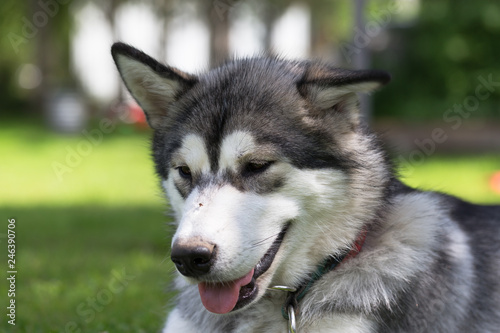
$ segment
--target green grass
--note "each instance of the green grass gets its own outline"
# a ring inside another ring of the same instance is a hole
[[[21,126],[11,125],[0,127],[0,156],[8,157],[0,166],[0,175],[2,175],[2,185],[0,189],[0,196],[2,205],[31,206],[35,204],[60,205],[83,204],[121,205],[125,204],[156,205],[160,204],[162,199],[153,170],[153,166],[149,154],[149,132],[136,133],[129,127],[119,127],[111,134],[104,134],[100,143],[94,144],[83,135],[63,136],[44,131],[38,126]],[[80,147],[89,147],[88,152]]]
[[[162,217],[162,209],[137,206],[110,207],[94,206],[48,207],[40,206],[20,209],[6,207],[2,209],[2,216],[11,216],[16,218],[16,244],[17,284],[16,288],[17,324],[14,329],[2,321],[3,328],[13,332],[77,332],[70,327],[74,325],[84,332],[157,332],[164,318],[170,294],[168,282],[173,271],[168,258],[168,231]],[[1,294],[6,296],[6,292],[2,287]]]
[[[0,165],[0,216],[3,221],[0,233],[2,271],[7,271],[6,235],[8,218],[16,218],[16,267],[18,272],[16,283],[16,327],[1,319],[0,332],[158,332],[165,318],[172,295],[168,290],[173,270],[168,254],[169,250],[169,218],[165,213],[165,203],[160,192],[149,155],[149,132],[137,132],[126,126],[118,128],[112,133],[103,135],[101,143],[91,145],[91,151],[59,178],[53,167],[53,162],[67,164],[68,149],[77,151],[79,146],[90,142],[84,135],[63,136],[46,132],[37,125],[18,125],[14,123],[3,123],[0,127],[0,156],[6,157]],[[6,278],[0,281],[1,309],[7,307],[7,289]],[[3,309],[2,318],[6,317]]]
[[[455,156],[433,156],[429,157],[419,165],[414,166],[405,164],[400,165],[399,170],[401,179],[410,186],[428,190],[438,191],[454,195],[471,202],[479,204],[500,204],[500,193],[494,191],[490,183],[493,174],[500,171],[500,155],[487,154],[487,155]]]
[[[0,231],[1,269],[7,271],[6,238],[8,218],[16,218],[16,267],[18,271],[16,285],[16,327],[7,323],[4,309],[1,313],[0,331],[15,332],[158,332],[167,313],[172,295],[167,289],[174,270],[168,257],[170,230],[168,226],[169,219],[165,214],[165,201],[161,196],[149,154],[149,132],[137,132],[128,127],[121,127],[109,134],[104,134],[101,143],[91,146],[91,151],[59,178],[53,168],[54,162],[65,164],[69,150],[77,150],[79,146],[89,142],[83,135],[65,136],[48,133],[36,125],[23,125],[3,122],[0,126],[0,156],[4,157],[0,165],[0,216],[3,221]],[[489,155],[485,156],[432,157],[413,169],[408,166],[401,171],[407,183],[431,189],[443,190],[478,203],[500,203],[500,197],[489,188],[488,179],[495,170],[500,170],[500,157]],[[1,308],[5,309],[7,288],[6,279],[0,281]]]

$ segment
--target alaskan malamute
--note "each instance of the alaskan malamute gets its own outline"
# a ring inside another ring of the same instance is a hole
[[[370,92],[388,82],[390,75],[381,71],[340,69],[316,62],[283,60],[276,58],[253,58],[230,61],[202,75],[191,75],[159,63],[147,55],[125,44],[117,43],[112,46],[113,57],[127,88],[143,109],[154,132],[152,147],[157,172],[176,217],[176,231],[172,241],[171,258],[180,274],[175,283],[178,293],[176,307],[169,315],[163,333],[229,332],[233,333],[316,332],[360,333],[365,332],[500,332],[500,206],[477,206],[440,193],[419,191],[405,186],[396,179],[387,158],[374,137],[360,123],[357,93]]]

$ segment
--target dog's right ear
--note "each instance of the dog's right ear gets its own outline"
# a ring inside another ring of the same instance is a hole
[[[163,65],[144,53],[124,43],[114,43],[111,49],[112,55],[119,72],[127,88],[134,98],[145,112],[148,123],[153,129],[158,129],[165,125],[166,119],[172,116],[175,111],[171,106],[177,99],[194,85],[198,81],[197,77],[183,72],[174,68]]]

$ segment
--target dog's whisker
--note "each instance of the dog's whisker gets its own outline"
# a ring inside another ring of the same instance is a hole
[[[275,233],[277,234],[274,234],[261,240],[255,242],[251,244],[250,249],[266,244],[266,242],[273,240],[279,235],[279,233]]]

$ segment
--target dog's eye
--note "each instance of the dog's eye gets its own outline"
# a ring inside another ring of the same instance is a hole
[[[263,172],[268,169],[272,162],[266,161],[257,161],[253,162],[250,162],[246,165],[245,170],[248,173],[259,173]]]
[[[180,176],[184,178],[191,178],[191,171],[189,167],[187,166],[181,166],[177,168]]]

